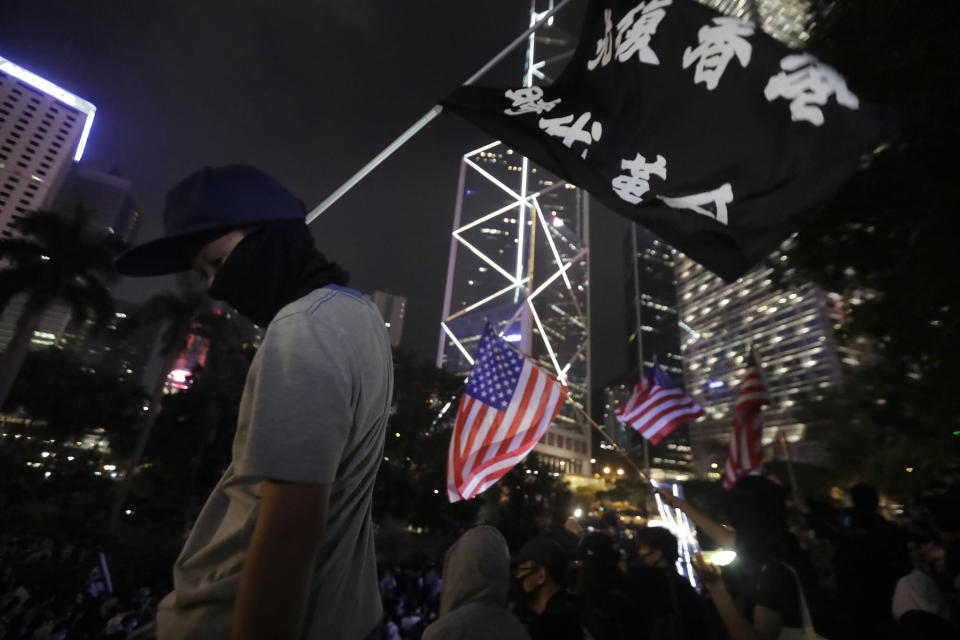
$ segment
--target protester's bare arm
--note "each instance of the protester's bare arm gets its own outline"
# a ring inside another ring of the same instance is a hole
[[[735,531],[731,528],[721,524],[701,512],[685,501],[674,496],[668,491],[658,489],[657,491],[665,504],[679,509],[685,513],[690,520],[711,538],[721,546],[730,548],[734,547],[736,538]]]
[[[319,542],[326,524],[330,493],[329,485],[300,484],[267,480],[262,483],[260,509],[240,581],[232,627],[232,640],[247,640],[269,638],[273,640],[292,640],[300,636]]]
[[[766,607],[758,606],[754,607],[753,622],[744,617],[727,590],[720,576],[719,568],[705,562],[700,554],[696,554],[693,559],[693,564],[718,612],[732,640],[775,640],[779,635],[782,623],[779,613]]]

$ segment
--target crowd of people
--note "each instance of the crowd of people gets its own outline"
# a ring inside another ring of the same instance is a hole
[[[19,535],[4,540],[0,553],[0,640],[119,640],[142,624],[154,618],[157,600],[154,591],[147,585],[122,594],[113,589],[108,568],[98,549],[71,541],[58,541],[53,536]]]
[[[764,478],[744,478],[726,496],[724,510],[729,520],[724,525],[672,494],[662,493],[662,501],[685,512],[698,529],[702,543],[736,550],[736,561],[721,569],[698,557],[694,559],[698,589],[677,572],[678,540],[665,527],[621,528],[613,517],[592,524],[571,520],[562,535],[535,537],[511,554],[503,535],[485,524],[466,531],[439,562],[416,566],[380,566],[378,578],[384,614],[382,640],[435,640],[482,638],[579,640],[662,639],[767,639],[790,637],[845,639],[936,639],[960,637],[960,496],[955,486],[907,503],[894,521],[879,515],[877,493],[865,484],[850,488],[851,508],[837,509],[818,503],[795,504],[779,484]],[[44,536],[23,535],[6,539],[0,551],[0,640],[120,639],[154,618],[159,592],[144,585],[124,594],[113,588],[97,548]]]
[[[778,638],[889,639],[934,640],[959,637],[960,597],[960,506],[957,487],[924,497],[905,507],[895,523],[879,515],[877,492],[863,484],[851,488],[852,507],[842,509],[790,499],[779,484],[764,477],[743,478],[725,497],[729,524],[721,524],[682,500],[663,492],[662,500],[686,513],[706,539],[736,552],[736,561],[722,569],[696,556],[693,562],[701,587],[700,593],[676,572],[677,539],[663,527],[645,528],[628,535],[612,526],[581,532],[579,543],[572,549],[549,537],[533,538],[511,558],[504,537],[493,527],[481,526],[464,533],[445,558],[438,620],[424,629],[423,640],[486,638],[553,639],[695,639],[772,640]]]

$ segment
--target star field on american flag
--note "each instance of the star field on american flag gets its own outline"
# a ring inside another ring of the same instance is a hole
[[[467,385],[466,393],[476,399],[501,411],[506,411],[517,386],[523,366],[523,356],[497,337],[492,327],[488,324],[479,342],[474,368]]]

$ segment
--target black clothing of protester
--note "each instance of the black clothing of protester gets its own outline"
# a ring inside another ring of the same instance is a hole
[[[588,633],[597,640],[617,640],[633,637],[637,624],[634,607],[628,595],[626,580],[617,567],[617,553],[612,539],[603,533],[595,532],[587,535],[582,541],[577,553],[581,563],[578,573],[576,594],[583,604],[582,622]]]
[[[562,589],[551,597],[542,613],[530,619],[527,623],[527,630],[532,640],[583,640],[584,636],[581,621],[582,606],[579,600],[572,594]]]
[[[313,239],[304,220],[281,220],[262,225],[251,231],[233,250],[219,268],[208,292],[213,299],[227,302],[240,313],[261,327],[267,326],[280,309],[314,290],[330,284],[346,285],[349,275],[335,263],[329,262],[314,246]]]
[[[661,568],[637,565],[630,567],[628,573],[629,597],[639,624],[636,637],[645,640],[696,640],[710,637],[705,615],[704,602],[687,580],[672,568]]]

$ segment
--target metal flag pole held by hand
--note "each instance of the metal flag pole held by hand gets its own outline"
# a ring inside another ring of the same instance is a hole
[[[421,130],[442,112],[443,108],[439,103],[433,107],[423,116],[371,160],[361,169],[309,213],[306,219],[307,224],[311,223],[398,149]],[[539,20],[509,44],[479,70],[463,83],[466,85],[473,84],[512,51],[521,44],[543,24],[572,0],[561,0],[558,4],[541,16]]]
[[[585,411],[578,403],[571,399],[569,401],[591,426],[595,428],[602,437],[613,446],[613,450],[621,454],[649,488],[652,493],[656,486],[646,473],[638,466],[620,446],[609,437],[604,428],[597,424]]]

